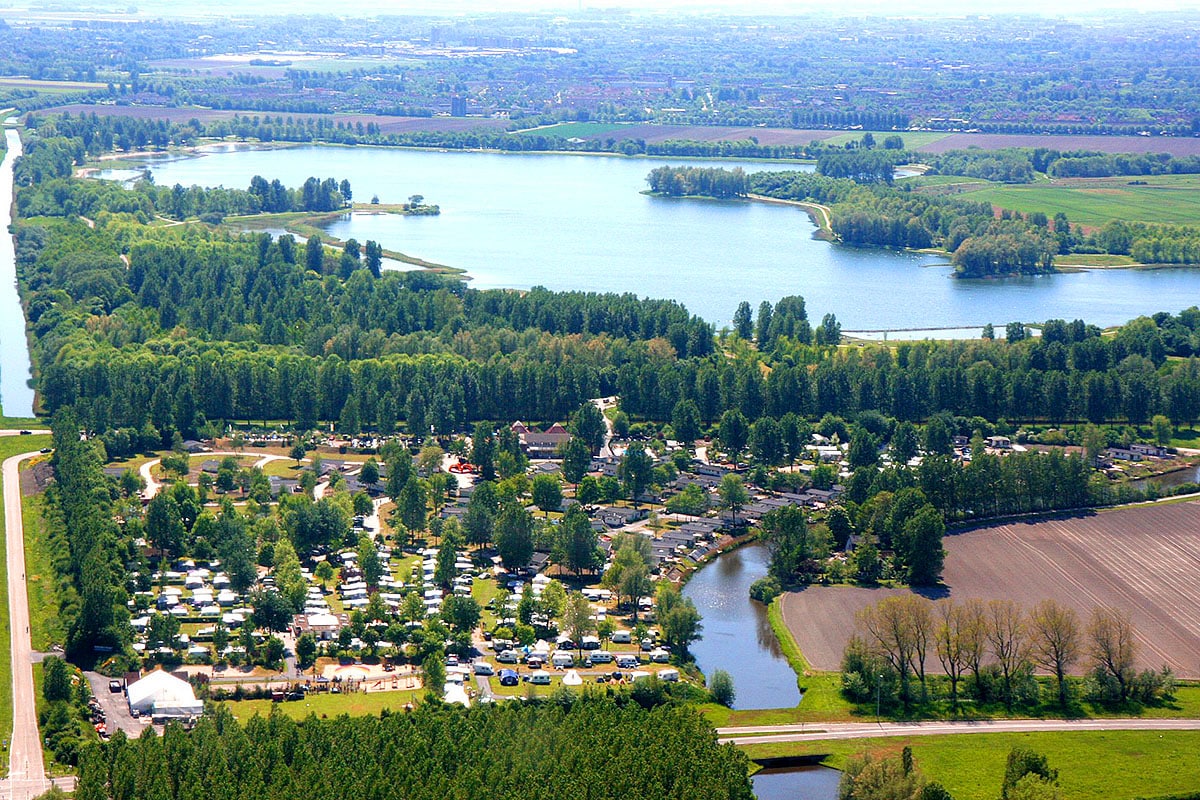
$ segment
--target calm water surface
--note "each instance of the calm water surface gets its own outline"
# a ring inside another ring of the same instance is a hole
[[[1062,317],[1107,325],[1159,310],[1177,311],[1200,302],[1200,269],[1114,270],[988,281],[954,281],[944,260],[932,256],[839,246],[811,238],[815,228],[805,213],[796,208],[741,201],[722,202],[655,198],[642,195],[646,174],[658,165],[688,161],[563,155],[515,155],[318,146],[272,150],[228,148],[200,158],[167,159],[150,163],[157,184],[247,186],[255,173],[296,187],[309,175],[349,179],[360,202],[377,194],[382,202],[402,202],[415,193],[442,207],[441,216],[349,215],[328,228],[337,237],[379,241],[388,248],[469,271],[477,287],[531,287],[629,292],[678,300],[713,323],[725,324],[743,298],[753,304],[791,294],[804,295],[813,321],[833,311],[846,329],[969,327]],[[705,166],[742,166],[748,170],[806,168],[794,165],[708,161]]]
[[[12,174],[13,161],[22,154],[21,143],[16,130],[5,130],[7,150],[0,168],[0,242],[0,405],[5,416],[33,417],[34,392],[29,386],[31,367],[25,328],[25,319],[16,286],[15,249],[13,238],[8,232],[11,221],[12,193],[13,189]]]
[[[758,800],[836,800],[841,776],[840,771],[821,766],[763,769],[752,777],[753,789]]]
[[[736,694],[734,709],[751,709],[793,707],[801,700],[796,676],[783,655],[767,617],[765,607],[749,598],[749,586],[766,574],[770,556],[763,544],[749,544],[719,557],[696,572],[685,585],[683,594],[693,600],[702,617],[702,638],[691,647],[698,666],[707,676],[721,668],[732,676]]]

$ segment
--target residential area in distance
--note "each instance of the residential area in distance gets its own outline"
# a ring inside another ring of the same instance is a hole
[[[1190,11],[923,16],[587,7],[524,12],[470,8],[280,16],[156,5],[120,10],[0,9],[1,214],[11,235],[0,239],[0,458],[3,462],[7,649],[0,659],[0,788],[14,799],[169,800],[249,794],[259,797],[595,797],[850,800],[1188,800],[1200,784],[1200,309],[1200,105]]]

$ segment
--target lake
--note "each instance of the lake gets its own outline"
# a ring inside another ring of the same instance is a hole
[[[690,649],[699,668],[709,677],[717,669],[725,670],[732,677],[736,695],[733,709],[756,709],[791,707],[798,705],[801,698],[796,675],[783,655],[763,605],[749,599],[749,587],[754,581],[766,575],[770,557],[765,544],[751,543],[719,556],[693,574],[684,587],[683,594],[692,600],[702,617],[702,638],[693,644]]]
[[[944,259],[912,253],[852,248],[814,239],[815,224],[798,208],[747,201],[686,200],[643,196],[647,172],[666,163],[769,169],[812,169],[805,165],[754,162],[669,160],[575,155],[474,153],[313,145],[275,149],[224,146],[199,157],[169,157],[149,162],[156,183],[246,188],[256,173],[297,187],[310,175],[350,180],[357,201],[403,202],[416,193],[441,206],[440,217],[350,214],[328,227],[339,238],[373,239],[390,249],[469,271],[475,286],[630,292],[677,300],[713,323],[727,324],[741,299],[757,303],[793,294],[805,296],[813,323],[833,311],[845,329],[974,328],[990,323],[1082,318],[1106,326],[1160,310],[1176,312],[1200,301],[1200,269],[1104,270],[996,280],[955,281]]]

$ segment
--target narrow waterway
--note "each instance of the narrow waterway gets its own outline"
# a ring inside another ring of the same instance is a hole
[[[728,672],[733,680],[736,696],[733,707],[737,709],[756,709],[789,707],[797,705],[801,699],[796,676],[783,654],[763,606],[749,599],[749,586],[767,573],[769,554],[764,544],[752,543],[722,555],[696,572],[687,582],[683,594],[691,599],[702,616],[702,638],[690,648],[699,667],[709,677],[718,669]]]
[[[0,235],[0,408],[7,417],[28,417],[33,415],[34,391],[30,386],[31,366],[25,327],[25,318],[17,287],[14,238],[7,233],[12,223],[13,201],[13,161],[22,154],[21,142],[17,131],[8,128],[5,132],[7,150],[0,168],[0,226],[4,227]]]
[[[758,800],[837,800],[841,775],[839,771],[824,766],[808,766],[804,767],[774,768],[763,769],[752,777],[753,790]]]

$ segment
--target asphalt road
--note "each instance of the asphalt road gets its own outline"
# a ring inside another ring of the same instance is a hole
[[[1200,719],[1122,719],[1044,720],[1031,719],[1027,720],[963,721],[939,721],[908,723],[820,723],[718,728],[719,741],[741,745],[761,743],[796,742],[892,737],[995,733],[1109,731],[1133,730],[1166,731],[1200,730]]]
[[[24,544],[19,469],[20,461],[39,454],[35,451],[10,457],[3,462],[2,470],[5,517],[9,612],[10,616],[13,711],[14,728],[9,743],[10,766],[9,777],[3,784],[12,800],[26,800],[45,792],[48,788],[35,708],[28,598],[25,577]]]

